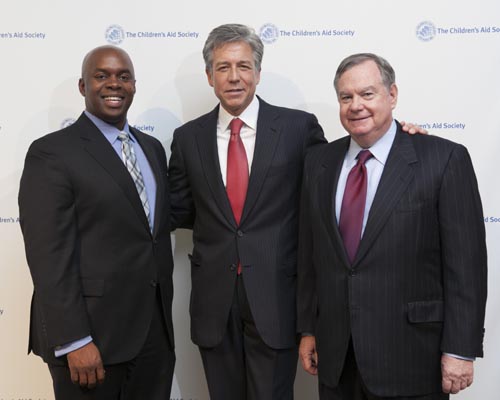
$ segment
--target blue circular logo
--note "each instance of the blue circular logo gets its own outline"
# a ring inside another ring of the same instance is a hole
[[[63,120],[60,125],[60,129],[63,129],[73,124],[77,120],[74,118],[67,118]]]
[[[260,28],[259,35],[262,41],[266,44],[271,44],[275,42],[276,42],[279,37],[279,31],[276,25],[270,23],[266,23]]]
[[[426,42],[431,40],[435,37],[436,33],[436,28],[434,24],[432,22],[428,21],[424,21],[419,24],[416,29],[416,34],[418,38],[419,39]]]
[[[118,25],[111,25],[106,29],[105,36],[106,39],[109,43],[114,45],[118,45],[122,43],[125,37],[125,35],[124,31],[122,27]]]

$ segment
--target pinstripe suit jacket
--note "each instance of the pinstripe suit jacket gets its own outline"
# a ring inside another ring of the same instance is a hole
[[[440,357],[443,352],[472,357],[482,357],[483,326],[486,297],[486,255],[484,221],[476,179],[468,152],[463,146],[438,137],[405,134],[398,123],[398,130],[379,184],[357,255],[351,266],[346,255],[335,217],[335,197],[337,182],[344,157],[349,145],[349,136],[312,151],[306,161],[300,222],[298,281],[298,328],[300,332],[315,332],[319,362],[319,380],[332,388],[338,384],[348,343],[351,336],[359,370],[368,389],[377,396],[411,396],[440,391],[441,386]]]
[[[274,348],[288,348],[296,345],[296,314],[295,303],[299,200],[304,158],[307,150],[315,144],[326,142],[321,128],[313,115],[301,111],[272,106],[260,100],[255,147],[248,190],[240,225],[236,225],[223,182],[218,158],[216,133],[219,107],[175,130],[169,169],[169,176],[174,226],[193,229],[194,248],[191,256],[192,288],[190,306],[192,340],[201,347],[213,347],[220,343],[226,330],[236,277],[236,264],[241,261],[247,297],[258,331],[267,345]]]

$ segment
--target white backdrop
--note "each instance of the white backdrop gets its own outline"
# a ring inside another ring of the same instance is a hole
[[[500,140],[500,95],[500,3],[496,0],[479,0],[472,2],[442,1],[363,0],[345,1],[287,0],[240,2],[220,0],[202,2],[130,1],[1,0],[0,27],[0,247],[0,400],[52,400],[51,381],[46,367],[38,357],[26,356],[29,306],[32,289],[18,224],[17,191],[25,154],[31,141],[78,117],[84,104],[77,87],[82,57],[92,47],[114,42],[131,54],[136,69],[137,93],[129,115],[129,123],[161,139],[168,155],[173,128],[213,108],[217,101],[206,81],[201,49],[210,30],[221,23],[238,22],[253,26],[266,43],[261,82],[257,91],[267,102],[310,111],[317,115],[330,141],[345,134],[338,120],[338,108],[332,84],[335,68],[346,55],[362,51],[374,52],[387,58],[396,71],[400,95],[395,117],[424,125],[431,133],[465,144],[471,153],[478,178],[483,201],[489,253],[489,284],[484,359],[477,360],[475,384],[455,399],[498,400],[500,368],[500,321],[495,317],[500,310],[500,294],[495,285],[499,281],[500,197],[496,167]],[[177,361],[172,400],[209,400],[198,351],[189,339],[188,303],[190,287],[187,252],[191,250],[191,231],[178,231],[175,236],[174,309]],[[299,400],[317,399],[316,380],[298,371],[295,396]]]

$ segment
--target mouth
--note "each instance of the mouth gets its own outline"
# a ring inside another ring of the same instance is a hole
[[[102,96],[101,98],[104,100],[105,104],[106,104],[112,107],[117,107],[121,105],[124,99],[124,97],[122,96]]]
[[[365,116],[367,117],[362,117],[350,118],[349,121],[354,123],[358,123],[366,120],[370,118],[372,116]]]
[[[225,94],[233,95],[237,95],[244,92],[244,89],[230,89],[225,91],[227,93]]]

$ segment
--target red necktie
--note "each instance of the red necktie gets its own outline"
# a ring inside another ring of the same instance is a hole
[[[352,263],[354,259],[360,243],[367,190],[367,174],[365,162],[373,156],[369,150],[362,150],[357,155],[358,162],[351,170],[348,176],[342,203],[339,224],[339,228],[349,259]]]
[[[231,121],[230,126],[231,133],[228,148],[226,186],[226,190],[236,222],[239,226],[241,218],[247,191],[249,175],[247,158],[244,146],[240,136],[240,131],[243,124],[242,120],[236,118]],[[238,262],[238,274],[241,274],[241,264]]]

